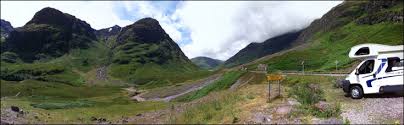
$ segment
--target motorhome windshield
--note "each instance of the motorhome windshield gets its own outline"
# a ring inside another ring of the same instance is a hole
[[[359,67],[358,72],[360,74],[364,74],[371,73],[373,71],[374,63],[376,61],[372,60],[368,60],[365,62]]]

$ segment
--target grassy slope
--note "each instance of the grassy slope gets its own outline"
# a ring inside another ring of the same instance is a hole
[[[370,25],[365,24],[361,25],[356,24],[355,21],[350,21],[352,22],[327,32],[317,32],[311,40],[309,40],[310,46],[302,50],[295,50],[257,63],[249,66],[249,68],[255,68],[260,63],[268,64],[270,70],[301,70],[301,61],[305,60],[305,69],[313,71],[329,71],[335,69],[335,61],[338,60],[341,68],[351,67],[351,65],[355,62],[347,56],[351,47],[363,43],[374,43],[390,45],[402,45],[404,40],[402,36],[403,30],[403,24],[401,23],[386,22]],[[402,4],[396,6],[378,13],[386,13],[400,11],[404,10]],[[363,14],[360,18],[367,16],[367,14]]]
[[[177,101],[183,102],[195,100],[207,95],[211,92],[215,91],[224,90],[228,88],[238,80],[238,78],[242,76],[245,72],[233,71],[229,71],[231,72],[225,72],[227,73],[223,74],[222,78],[215,82],[206,86],[199,90],[186,94],[175,99]]]

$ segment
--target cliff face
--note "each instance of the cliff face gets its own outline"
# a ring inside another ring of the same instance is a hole
[[[6,21],[2,19],[1,18],[0,25],[1,37],[5,38],[8,37],[9,33],[14,30],[14,29],[10,23],[11,22]]]

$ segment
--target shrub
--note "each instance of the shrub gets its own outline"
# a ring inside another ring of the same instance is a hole
[[[295,98],[302,104],[298,108],[298,114],[310,114],[317,117],[324,117],[324,118],[340,116],[339,115],[341,112],[340,104],[331,104],[324,110],[320,110],[314,106],[314,105],[320,101],[325,100],[324,95],[322,89],[314,87],[315,85],[316,84],[302,83],[296,83],[289,92]]]

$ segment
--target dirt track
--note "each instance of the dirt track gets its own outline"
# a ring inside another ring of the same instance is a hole
[[[212,83],[221,78],[221,74],[216,74],[200,80],[194,81],[195,82],[181,84],[180,86],[175,86],[160,88],[152,90],[151,90],[148,92],[132,97],[132,99],[136,99],[140,101],[169,101],[175,98],[193,91],[198,90]]]

